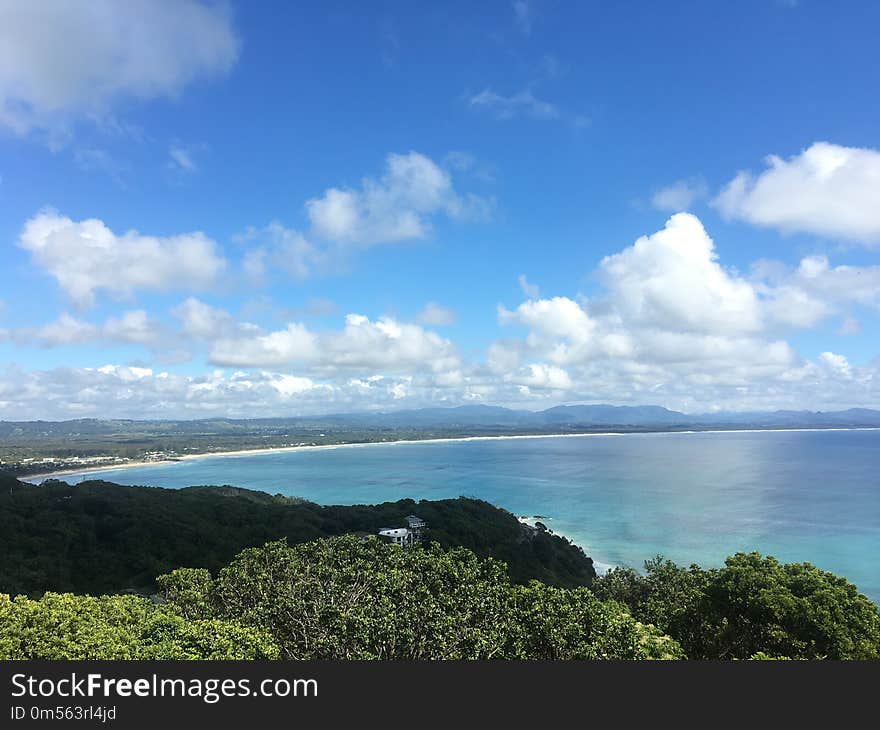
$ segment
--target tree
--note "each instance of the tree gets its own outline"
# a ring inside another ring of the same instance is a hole
[[[266,629],[279,647],[282,659],[621,659],[680,657],[679,645],[652,628],[640,624],[620,605],[600,603],[587,589],[564,590],[535,582],[526,587],[513,585],[502,562],[479,558],[464,548],[445,550],[438,545],[405,550],[372,538],[339,537],[294,546],[278,541],[244,551],[206,587],[201,574],[177,572],[160,578],[170,606],[176,610]]]
[[[760,651],[771,655],[795,658],[880,659],[880,615],[876,606],[845,579],[806,563],[781,564],[773,557],[763,557],[757,553],[739,553],[725,561],[725,567],[716,573],[707,590],[708,608],[718,628],[716,651],[721,658],[750,656]]]
[[[511,646],[507,653],[509,658],[554,660],[637,659],[682,659],[685,655],[677,643],[654,628],[638,623],[620,604],[599,601],[588,589],[581,588],[569,590],[556,588],[535,581],[526,586],[513,587],[513,612]]]
[[[271,659],[277,657],[279,651],[263,631],[218,620],[190,621],[143,598],[127,595],[94,597],[47,593],[38,601],[21,596],[12,599],[7,595],[0,595],[0,659],[93,660],[126,659]]]
[[[806,563],[780,564],[775,558],[754,553],[738,553],[728,558],[721,569],[704,570],[695,565],[685,569],[661,558],[646,563],[644,577],[625,569],[614,570],[596,581],[594,588],[600,598],[617,600],[626,604],[637,619],[654,624],[679,642],[689,657],[708,659],[746,659],[756,655],[802,659],[880,659],[880,615],[876,606],[845,579]]]
[[[177,613],[187,619],[200,619],[208,617],[211,611],[210,607],[207,603],[207,593],[211,585],[211,574],[207,569],[199,568],[178,568],[170,573],[162,575],[157,578],[157,584],[167,600],[173,605]]]

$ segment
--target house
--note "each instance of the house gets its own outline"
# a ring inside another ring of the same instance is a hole
[[[408,527],[395,527],[381,528],[377,533],[382,537],[395,544],[405,547],[409,547],[416,543],[420,543],[423,538],[423,531],[427,528],[427,523],[420,518],[414,515],[409,515],[406,519]]]
[[[407,528],[383,528],[379,530],[378,534],[394,544],[404,547],[408,547],[413,544],[414,536],[412,531]]]

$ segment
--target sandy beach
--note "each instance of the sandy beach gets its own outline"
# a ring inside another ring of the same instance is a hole
[[[609,433],[510,435],[458,437],[423,439],[414,439],[368,442],[276,447],[209,452],[184,455],[171,459],[143,461],[128,461],[123,463],[57,471],[27,475],[23,480],[44,479],[74,474],[94,473],[128,468],[166,465],[177,462],[216,457],[226,457],[249,456],[264,454],[321,450],[389,445],[419,444],[473,441],[581,437],[594,436],[613,436],[626,435],[626,432],[607,432]]]
[[[173,463],[215,457],[237,457],[276,453],[392,445],[423,444],[478,441],[532,439],[606,437],[646,435],[673,435],[709,433],[713,434],[728,433],[760,433],[842,431],[880,431],[880,427],[866,427],[862,428],[803,428],[688,430],[678,431],[602,432],[556,434],[529,434],[476,436],[367,442],[261,448],[211,452],[185,455],[166,460],[132,461],[115,464],[47,472],[27,475],[21,478],[25,481],[42,480],[74,474],[96,473],[136,467],[162,466]]]

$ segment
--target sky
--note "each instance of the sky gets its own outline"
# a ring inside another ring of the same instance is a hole
[[[479,404],[535,409],[574,403],[653,404],[693,413],[740,410],[880,408],[880,55],[875,51],[880,4],[862,1],[779,0],[630,2],[527,0],[480,2],[210,2],[206,0],[0,0],[0,419],[256,417]]]

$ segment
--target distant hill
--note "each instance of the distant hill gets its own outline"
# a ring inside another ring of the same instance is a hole
[[[67,421],[0,422],[0,466],[21,476],[50,473],[143,460],[178,458],[185,455],[271,448],[483,436],[744,429],[767,429],[880,427],[880,410],[857,409],[829,412],[793,411],[687,414],[652,405],[631,406],[593,405],[563,405],[536,412],[484,405],[424,408],[386,412],[362,412],[286,418],[173,420],[82,419]]]
[[[690,419],[685,414],[657,406],[622,406],[600,405],[575,405],[573,406],[559,406],[542,411],[536,415],[551,424],[561,423],[575,425],[579,424],[602,425],[686,425]]]
[[[695,424],[712,424],[735,425],[745,424],[762,427],[799,428],[867,427],[880,427],[880,411],[868,409],[859,408],[839,411],[802,411],[782,410],[771,412],[724,412],[689,416],[688,419]]]
[[[515,410],[497,406],[477,405],[415,409],[386,412],[365,412],[282,418],[174,420],[83,419],[57,422],[45,421],[0,422],[0,440],[11,443],[45,439],[94,437],[127,435],[133,438],[147,434],[152,437],[213,436],[231,437],[256,433],[273,433],[290,429],[306,432],[328,429],[396,430],[407,429],[488,429],[516,431],[598,427],[681,428],[742,427],[779,428],[880,427],[880,410],[857,408],[839,411],[724,412],[687,414],[656,406],[619,406],[596,404],[558,406],[541,411]]]
[[[447,547],[461,546],[505,562],[512,580],[525,583],[532,579],[567,587],[590,585],[595,575],[592,560],[567,539],[523,524],[513,515],[484,501],[464,498],[435,501],[404,500],[376,505],[322,506],[313,503],[234,487],[192,487],[180,490],[123,486],[101,481],[88,481],[72,486],[60,481],[47,481],[37,488],[0,472],[0,593],[42,594],[46,590],[96,594],[129,590],[151,592],[155,577],[177,567],[203,567],[216,572],[243,549],[285,537],[291,544],[355,532],[375,533],[382,527],[405,525],[405,517],[414,513],[428,522],[427,539]]]

